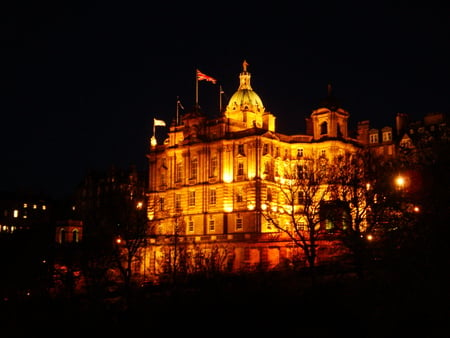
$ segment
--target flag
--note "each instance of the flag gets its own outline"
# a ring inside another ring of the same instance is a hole
[[[204,80],[211,82],[214,84],[216,83],[216,79],[213,78],[201,72],[197,69],[197,80],[201,81]]]
[[[155,117],[154,120],[154,126],[166,126],[166,125],[165,121],[156,119]]]

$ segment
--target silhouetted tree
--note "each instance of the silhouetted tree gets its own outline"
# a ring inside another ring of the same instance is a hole
[[[266,220],[277,229],[281,233],[288,236],[295,246],[301,249],[304,254],[313,282],[315,278],[315,268],[319,243],[326,233],[321,225],[323,218],[323,213],[321,213],[321,207],[327,198],[328,191],[327,180],[328,180],[326,171],[324,167],[318,164],[315,165],[311,162],[308,167],[295,164],[285,168],[282,176],[275,178],[276,183],[273,187],[269,200],[266,201],[266,207],[262,213]]]

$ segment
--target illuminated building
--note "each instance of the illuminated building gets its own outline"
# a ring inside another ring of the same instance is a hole
[[[203,249],[205,255],[217,249],[232,259],[230,263],[232,270],[253,269],[257,267],[268,269],[276,268],[293,255],[295,249],[290,241],[276,237],[277,233],[263,217],[262,212],[271,196],[277,193],[278,182],[285,165],[293,162],[305,168],[319,165],[319,161],[326,160],[332,161],[339,156],[352,153],[358,148],[359,142],[349,136],[348,125],[349,113],[341,107],[329,89],[328,96],[306,120],[307,130],[306,134],[286,135],[276,131],[276,116],[266,110],[263,101],[251,87],[251,75],[247,70],[247,62],[243,62],[243,70],[239,75],[239,87],[229,100],[219,118],[207,118],[198,107],[178,118],[169,126],[167,139],[161,144],[151,143],[148,156],[149,168],[148,217],[152,226],[153,235],[144,255],[144,265],[149,270],[144,273],[158,273],[164,250],[183,245],[188,253]]]

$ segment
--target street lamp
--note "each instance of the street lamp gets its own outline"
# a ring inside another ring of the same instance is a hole
[[[398,188],[399,190],[400,188],[400,190],[404,188],[406,181],[405,183],[405,178],[402,176],[400,175],[395,178],[395,183]]]

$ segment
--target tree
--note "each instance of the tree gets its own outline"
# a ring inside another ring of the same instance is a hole
[[[127,299],[130,295],[133,280],[133,263],[141,259],[141,249],[145,246],[149,231],[149,223],[147,217],[146,202],[141,200],[136,200],[131,197],[123,202],[119,219],[115,232],[114,266],[119,270],[124,287],[125,294]]]
[[[262,213],[265,219],[271,224],[280,232],[288,237],[293,242],[294,246],[300,248],[304,254],[310,273],[313,283],[315,278],[315,267],[318,254],[318,249],[320,242],[326,233],[322,227],[323,215],[320,208],[327,199],[328,190],[327,181],[327,174],[324,166],[318,164],[314,170],[314,165],[311,161],[308,166],[293,162],[292,164],[286,165],[283,171],[283,176],[275,178],[274,192],[270,194]]]

